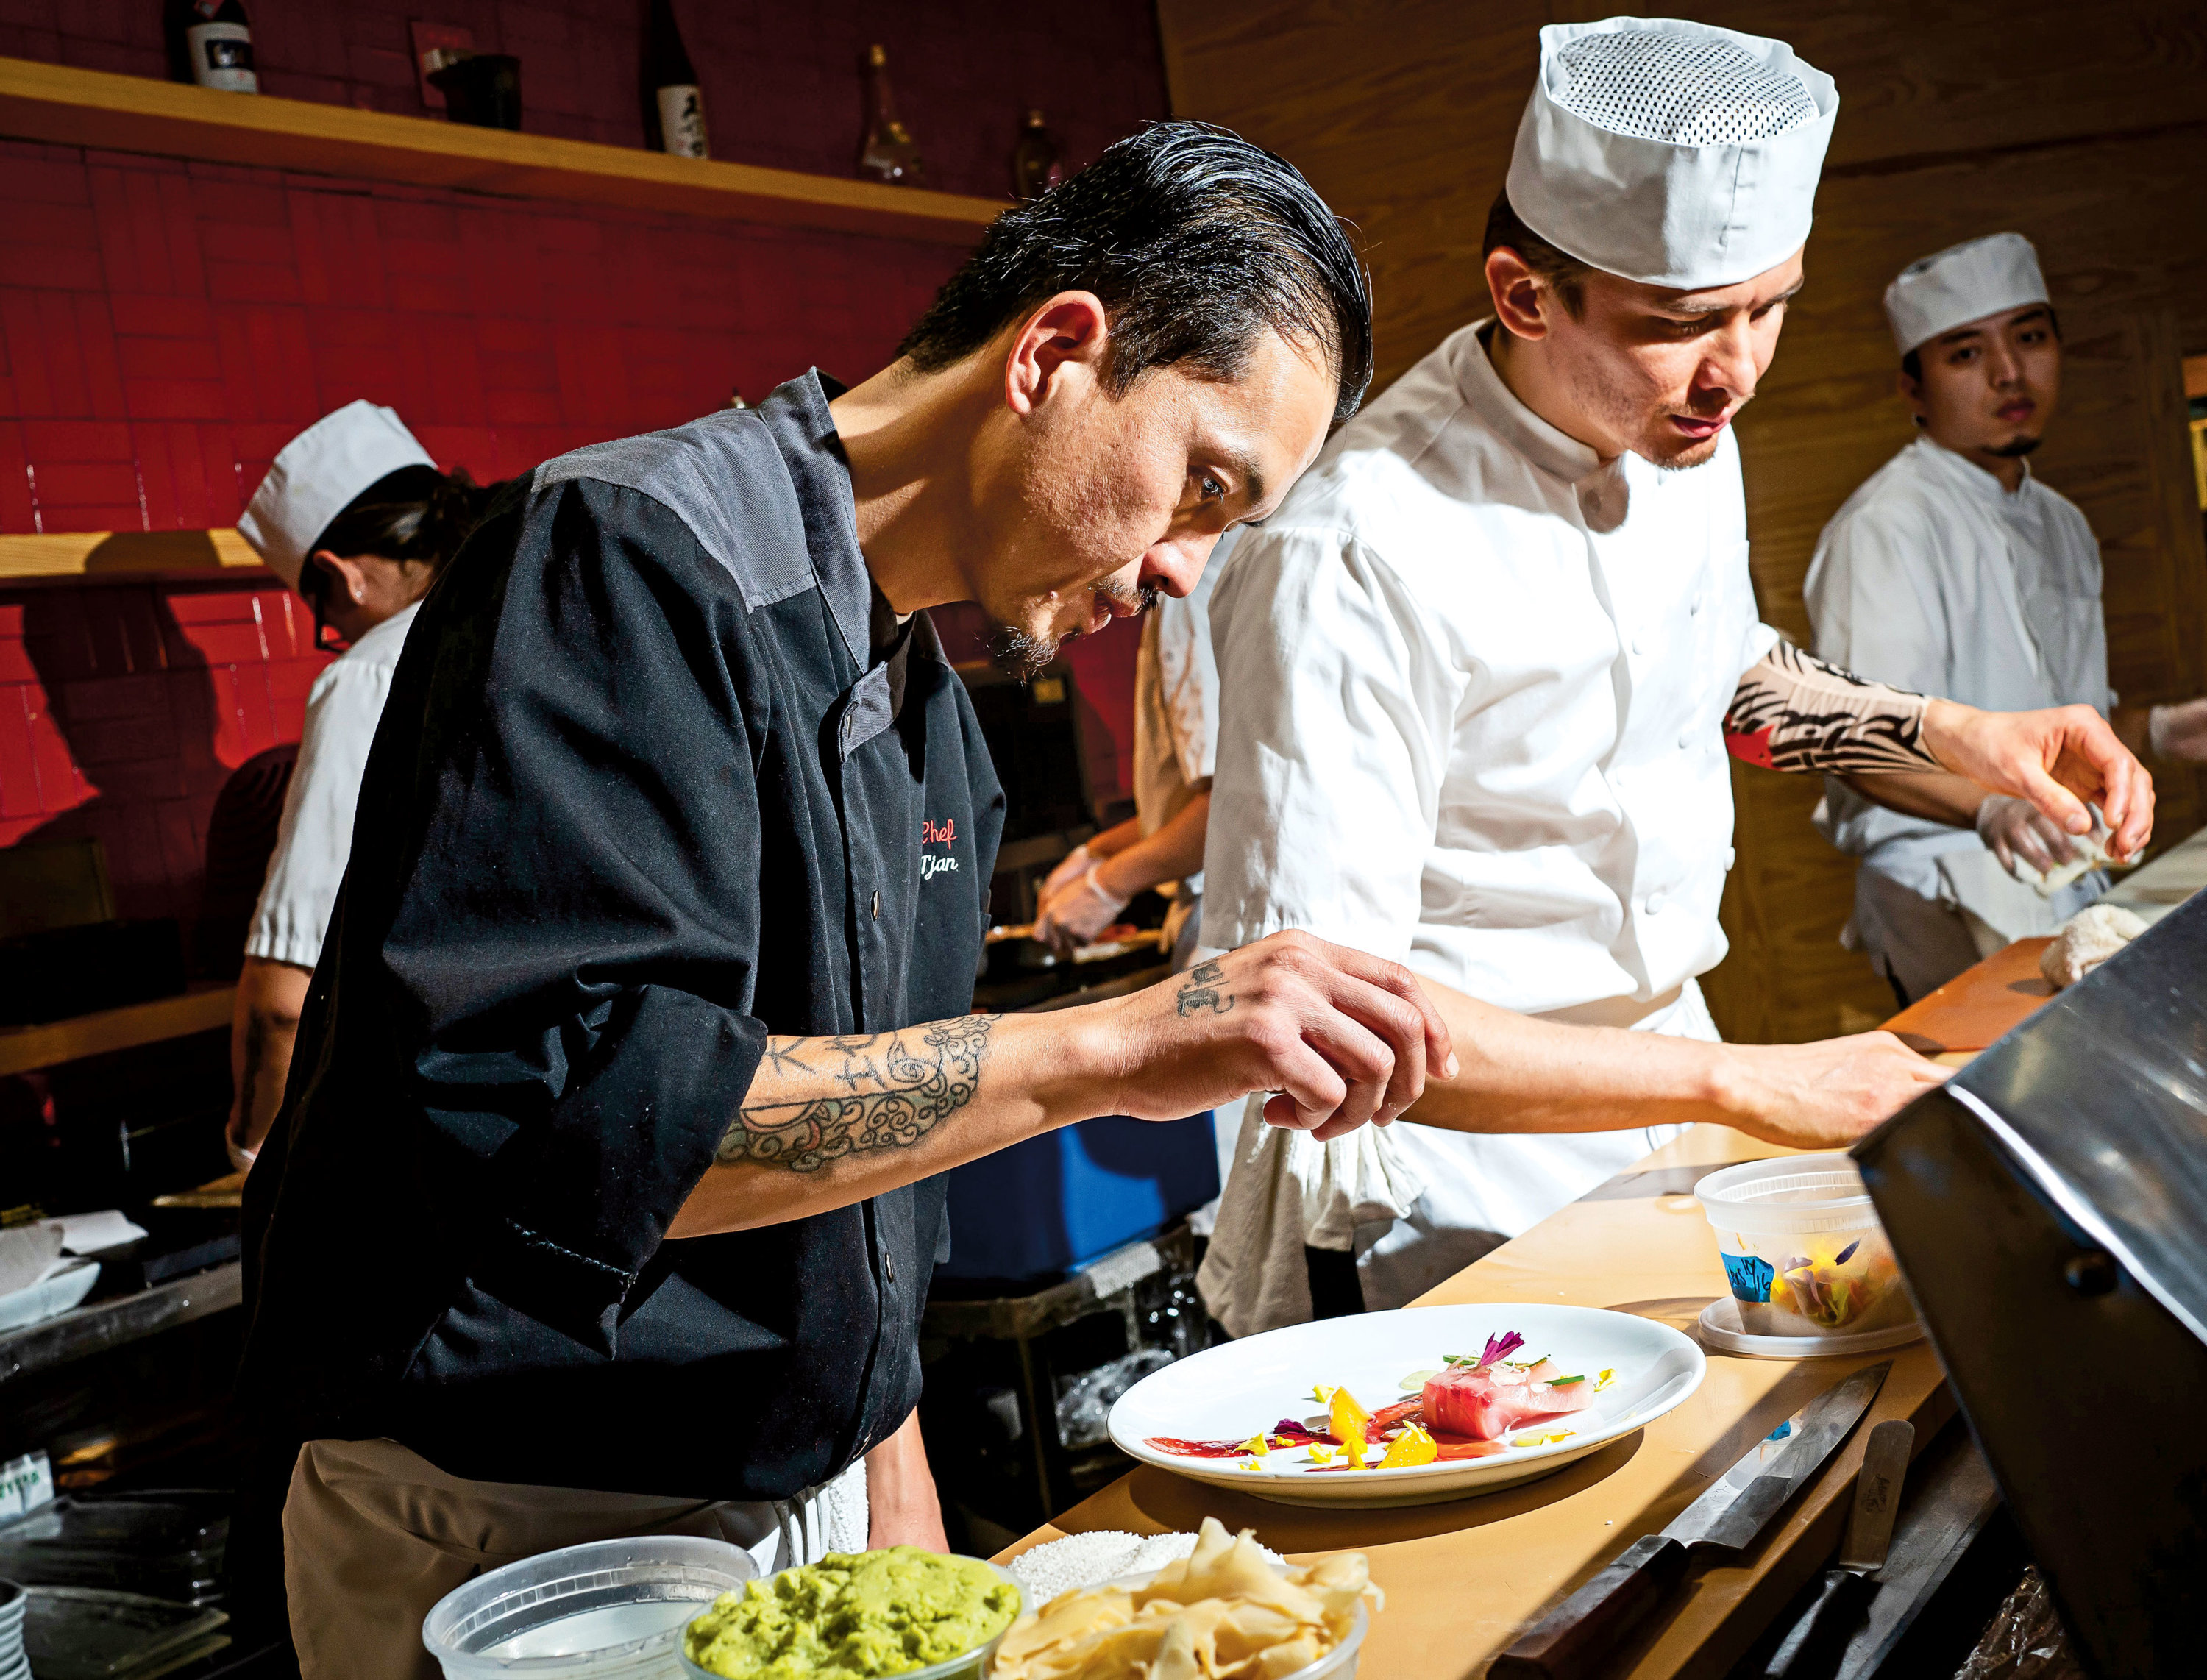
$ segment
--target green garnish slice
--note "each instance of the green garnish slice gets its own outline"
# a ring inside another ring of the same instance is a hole
[[[1583,1375],[1572,1375],[1551,1379],[1548,1385],[1552,1387],[1560,1387],[1577,1384],[1585,1380]]]

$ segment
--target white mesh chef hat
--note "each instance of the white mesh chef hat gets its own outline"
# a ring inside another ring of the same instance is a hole
[[[2002,232],[1952,246],[1910,265],[1887,286],[1883,301],[1898,350],[1903,356],[1939,336],[1965,324],[2029,304],[2052,302],[2033,245],[2020,233]]]
[[[1773,267],[1805,242],[1812,221],[1814,194],[1839,103],[1834,82],[1779,41],[1683,21],[1620,17],[1594,23],[1544,27],[1539,75],[1518,132],[1506,187],[1511,206],[1523,224],[1560,249],[1606,272],[1652,284],[1690,290],[1736,284]]]
[[[278,454],[238,521],[238,532],[290,588],[297,588],[306,557],[331,523],[356,497],[390,473],[411,466],[435,467],[435,463],[392,410],[358,398],[319,420],[291,439]]]

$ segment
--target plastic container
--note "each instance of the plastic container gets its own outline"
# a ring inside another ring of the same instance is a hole
[[[449,1680],[507,1680],[510,1676],[559,1676],[563,1680],[630,1680],[681,1675],[679,1648],[682,1629],[705,1604],[757,1577],[757,1565],[748,1551],[728,1543],[698,1536],[649,1536],[588,1543],[557,1550],[493,1570],[455,1589],[434,1606],[422,1624],[422,1641]]]
[[[1914,1322],[1914,1309],[1858,1171],[1848,1155],[1834,1152],[1751,1162],[1718,1171],[1699,1181],[1695,1188],[1715,1235],[1743,1331],[1749,1336],[1819,1338],[1859,1336],[1905,1326]]]
[[[903,1672],[895,1680],[980,1680],[986,1675],[988,1665],[1008,1627],[978,1648],[936,1664]],[[690,1680],[721,1680],[712,1672],[691,1661],[677,1646],[681,1673]],[[1018,1582],[1009,1571],[991,1562],[987,1566],[1004,1581],[1017,1587]],[[1022,1592],[1022,1609],[1026,1608]]]
[[[1349,1631],[1340,1644],[1310,1665],[1282,1677],[1280,1680],[1355,1680],[1361,1648],[1369,1628],[1369,1606],[1361,1597],[1355,1606]],[[1110,1580],[1104,1586],[1135,1590],[1149,1586],[1159,1571],[1150,1571]],[[1275,1565],[1276,1573],[1285,1573],[1285,1565]]]
[[[1207,1112],[1175,1121],[1152,1122],[1117,1116],[1098,1117],[1031,1139],[953,1169],[948,1175],[947,1211],[951,1233],[951,1256],[936,1272],[937,1278],[1017,1285],[1055,1278],[1127,1243],[1151,1236],[1218,1193],[1217,1157],[1211,1115]]]

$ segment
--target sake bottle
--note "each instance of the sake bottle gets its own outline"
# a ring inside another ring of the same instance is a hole
[[[250,26],[242,0],[184,0],[172,13],[180,27],[171,45],[178,45],[190,80],[202,87],[234,93],[258,93]]]
[[[657,148],[673,155],[703,158],[709,156],[706,124],[698,80],[673,14],[671,0],[650,0],[646,43],[643,63],[647,94],[645,119]]]
[[[1046,127],[1042,111],[1030,110],[1019,135],[1013,157],[1015,197],[1022,200],[1035,199],[1065,178],[1063,146],[1056,135]]]
[[[870,47],[866,60],[866,121],[858,170],[859,176],[896,184],[918,184],[922,179],[922,164],[916,143],[897,117],[887,70],[885,49],[877,43]]]

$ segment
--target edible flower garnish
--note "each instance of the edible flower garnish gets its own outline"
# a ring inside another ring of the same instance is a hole
[[[1848,1245],[1837,1254],[1834,1264],[1844,1265],[1851,1259],[1860,1246],[1860,1238]]]
[[[1504,1359],[1524,1345],[1524,1338],[1518,1333],[1513,1330],[1497,1336],[1490,1336],[1480,1361],[1480,1365],[1492,1365],[1497,1361]]]
[[[1614,1384],[1616,1373],[1613,1368],[1605,1368],[1599,1374],[1597,1381],[1597,1391],[1603,1390]]]
[[[1340,1441],[1344,1461],[1349,1468],[1365,1468],[1366,1430],[1371,1416],[1345,1388],[1333,1388],[1330,1392],[1330,1416],[1332,1434]]]
[[[1243,1450],[1256,1456],[1265,1456],[1270,1450],[1265,1437],[1259,1433],[1241,1444]]]
[[[1331,1463],[1335,1456],[1335,1448],[1321,1442],[1313,1441],[1309,1447],[1309,1456],[1312,1462],[1319,1464]]]
[[[1536,1447],[1559,1443],[1571,1438],[1575,1432],[1568,1429],[1522,1435],[1511,1438],[1510,1446],[1520,1448]]]
[[[1438,1445],[1432,1435],[1418,1424],[1409,1424],[1388,1447],[1376,1468],[1385,1469],[1412,1468],[1437,1462],[1438,1456]]]

